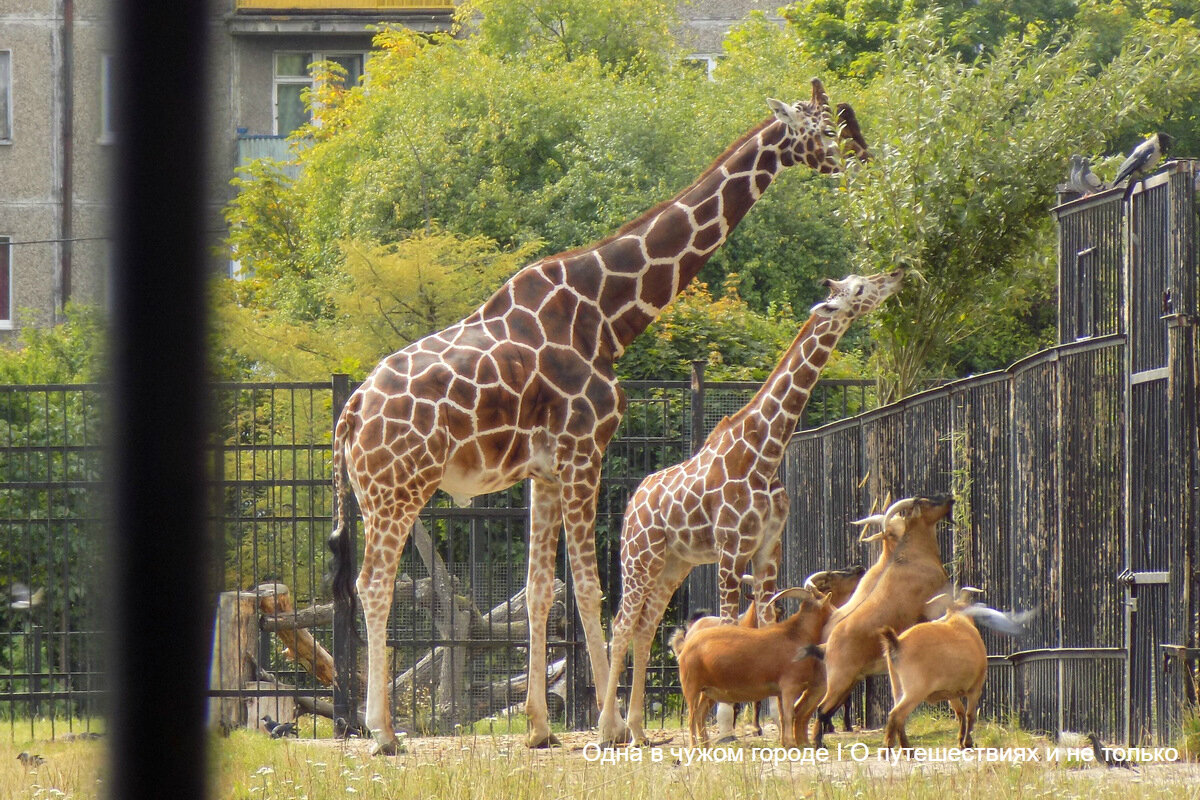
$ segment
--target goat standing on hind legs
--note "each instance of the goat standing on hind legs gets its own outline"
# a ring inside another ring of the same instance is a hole
[[[860,679],[870,674],[880,674],[887,670],[878,632],[885,626],[900,632],[924,620],[926,601],[943,589],[948,582],[937,543],[936,524],[950,512],[953,501],[950,497],[912,497],[893,503],[878,521],[881,525],[884,549],[879,559],[863,577],[851,598],[830,619],[825,649],[826,691],[819,705],[819,716],[813,728],[816,747],[822,747],[826,725]]]

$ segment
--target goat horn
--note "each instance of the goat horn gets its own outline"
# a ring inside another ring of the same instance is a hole
[[[890,506],[884,514],[882,525],[885,531],[887,530],[892,519],[897,515],[911,508],[917,498],[906,498],[897,501]]]
[[[770,606],[777,600],[794,593],[798,596],[803,596],[804,599],[812,598],[813,591],[803,587],[791,587],[778,591],[764,602],[764,606]]]

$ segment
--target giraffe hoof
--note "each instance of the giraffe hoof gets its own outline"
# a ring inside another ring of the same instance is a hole
[[[551,747],[561,747],[561,741],[552,733],[538,740],[531,739],[527,740],[527,747],[530,749],[547,749]]]
[[[737,741],[737,737],[731,734],[722,737],[716,740],[715,744],[718,745],[730,744]]]

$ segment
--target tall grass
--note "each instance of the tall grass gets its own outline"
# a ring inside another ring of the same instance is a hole
[[[670,741],[660,748],[664,760],[655,763],[646,749],[641,762],[602,763],[588,760],[579,748],[592,738],[587,734],[565,734],[569,746],[547,751],[528,751],[518,735],[482,732],[477,728],[460,736],[412,740],[405,754],[388,758],[370,757],[367,742],[308,738],[274,740],[257,731],[237,731],[228,738],[212,738],[209,755],[211,796],[223,800],[321,800],[350,797],[354,800],[511,798],[515,800],[695,800],[827,798],[861,798],[937,800],[944,798],[1109,798],[1133,800],[1144,797],[1200,798],[1200,764],[1145,767],[1138,773],[1077,764],[950,763],[892,765],[874,758],[880,732],[836,734],[827,739],[833,747],[865,741],[873,757],[862,763],[847,761],[816,765],[754,761],[748,748],[776,746],[777,739],[745,739],[735,746],[744,749],[744,762],[677,762],[668,748],[686,743],[682,731],[666,729],[651,737]],[[104,799],[104,741],[50,739],[49,724],[36,723],[31,736],[0,743],[0,800]],[[956,722],[940,713],[924,713],[910,720],[909,733],[916,747],[950,747],[956,735]],[[980,723],[975,735],[980,747],[1045,748],[1049,741],[992,723]],[[19,752],[34,752],[47,760],[35,769],[27,769],[16,759]],[[328,735],[328,731],[306,724],[301,730]]]

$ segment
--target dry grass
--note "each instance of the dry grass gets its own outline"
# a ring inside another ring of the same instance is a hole
[[[101,776],[106,755],[104,740],[80,740],[77,733],[88,729],[85,725],[64,726],[61,720],[52,727],[48,721],[26,721],[8,726],[8,731],[0,730],[0,798],[16,800],[52,800],[56,798],[76,798],[80,800],[104,797]],[[27,767],[16,757],[23,752],[39,756],[45,761],[37,767]],[[94,721],[90,730],[97,730]]]
[[[832,751],[862,741],[870,746],[871,758],[859,764],[848,759],[828,764],[768,763],[753,760],[748,748],[776,746],[773,728],[764,739],[742,739],[745,761],[676,763],[669,748],[686,744],[683,731],[668,729],[654,735],[664,759],[656,764],[645,749],[642,763],[603,764],[585,758],[583,746],[595,739],[588,732],[563,734],[564,747],[546,751],[527,751],[518,734],[473,732],[456,737],[422,738],[408,742],[406,754],[391,758],[372,758],[364,740],[340,742],[327,739],[273,740],[259,732],[239,731],[227,739],[213,738],[210,755],[212,796],[224,800],[320,800],[331,798],[472,800],[479,797],[549,800],[580,797],[595,800],[724,800],[728,798],[929,798],[1112,798],[1175,797],[1200,799],[1200,765],[1189,763],[1144,766],[1138,773],[1072,764],[887,763],[874,758],[881,737],[878,731],[829,736]],[[37,726],[30,734],[14,728],[14,740],[0,745],[0,798],[103,798],[104,742],[51,740],[49,727]],[[915,747],[949,747],[954,739],[955,722],[937,714],[915,717],[909,728]],[[1050,742],[986,722],[976,730],[980,747],[1049,747]],[[47,760],[35,770],[26,770],[15,757],[21,751],[35,752]]]

